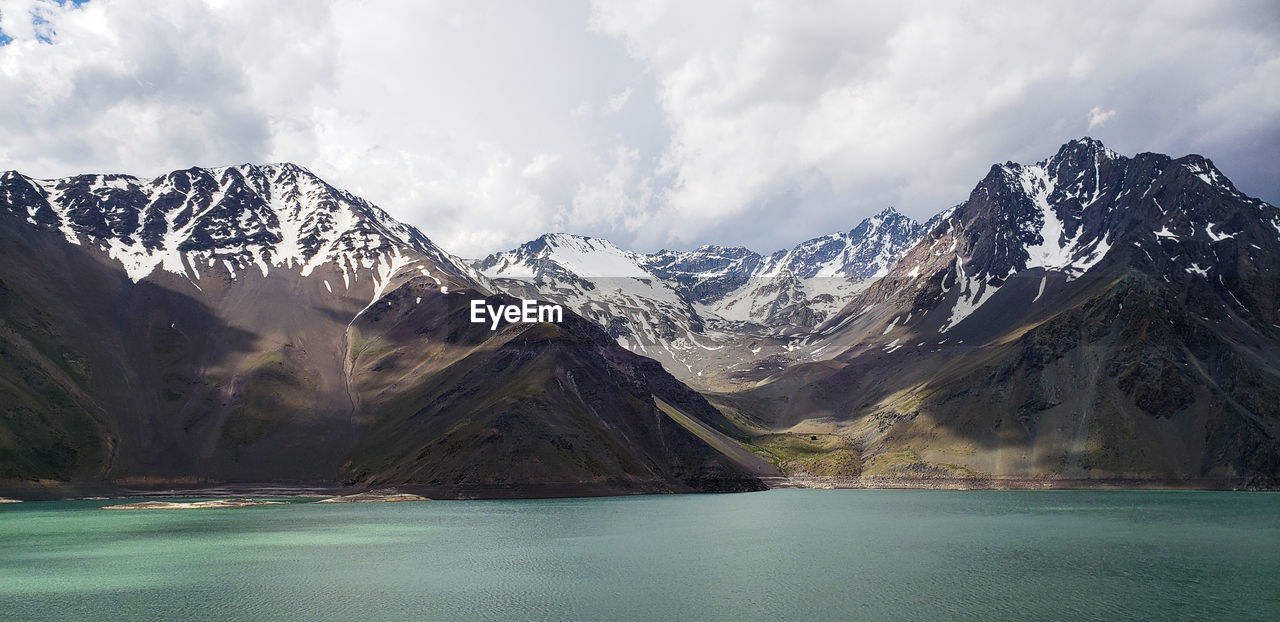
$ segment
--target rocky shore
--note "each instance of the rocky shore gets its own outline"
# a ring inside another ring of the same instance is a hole
[[[1181,490],[1277,490],[1277,482],[1238,478],[1209,479],[1102,478],[1003,477],[983,476],[959,477],[931,477],[867,476],[837,477],[794,475],[789,477],[763,478],[769,488],[848,489],[923,489],[946,490],[1143,490],[1158,489]]]
[[[426,497],[412,494],[400,493],[394,490],[377,490],[360,493],[333,497],[316,502],[319,503],[360,503],[383,502],[400,502],[423,501],[430,500]]]

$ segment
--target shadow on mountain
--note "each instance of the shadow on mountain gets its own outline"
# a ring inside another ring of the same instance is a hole
[[[353,367],[365,432],[345,471],[348,484],[412,486],[442,496],[528,496],[533,495],[758,490],[762,485],[656,406],[656,397],[719,431],[738,431],[700,395],[677,381],[658,364],[621,348],[599,327],[570,312],[561,323],[501,324],[497,330],[470,321],[470,303],[480,295],[471,291],[442,294],[419,278],[386,294],[353,324],[361,336]],[[506,296],[488,296],[487,305],[516,304],[519,300]]]
[[[26,229],[0,218],[0,236],[16,241],[0,250],[3,338],[0,342],[0,395],[6,405],[0,425],[0,480],[12,486],[74,482],[146,487],[258,482],[413,486],[448,496],[516,496],[758,490],[764,487],[655,404],[657,399],[720,431],[737,431],[702,396],[672,378],[658,364],[622,349],[595,325],[569,313],[563,324],[504,324],[497,330],[470,321],[471,290],[442,294],[438,285],[424,276],[405,279],[361,312],[356,294],[315,297],[288,272],[246,273],[233,280],[210,273],[198,283],[161,271],[135,284],[101,251],[68,244],[54,231]],[[489,297],[491,304],[517,304],[510,297]]]
[[[214,372],[231,359],[254,350],[255,334],[225,324],[200,300],[148,282],[131,283],[119,267],[103,261],[101,253],[66,243],[57,233],[16,227],[12,219],[0,219],[0,236],[7,241],[0,249],[0,355],[1,404],[0,480],[93,480],[140,475],[196,474],[202,446],[216,445],[221,430],[199,430],[197,423],[206,418],[224,401]]]

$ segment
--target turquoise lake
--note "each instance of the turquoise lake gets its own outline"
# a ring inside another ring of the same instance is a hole
[[[0,506],[0,620],[122,619],[351,620],[473,620],[576,619],[769,620],[1280,619],[1280,494],[1243,492],[791,490],[747,494],[658,496],[586,499],[348,504],[307,503],[210,510],[100,511],[113,501],[33,502]]]

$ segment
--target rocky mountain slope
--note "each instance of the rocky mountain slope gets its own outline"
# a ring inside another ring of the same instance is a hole
[[[1034,165],[996,164],[962,204],[944,214],[923,239],[887,273],[816,330],[808,344],[840,353],[824,364],[799,365],[758,379],[756,386],[718,398],[752,415],[769,429],[837,434],[856,445],[863,471],[880,475],[1229,478],[1274,482],[1280,466],[1280,210],[1239,193],[1208,159],[1143,153],[1128,159],[1087,138],[1066,144],[1053,156]]]
[[[355,196],[333,188],[297,166],[249,166],[179,171],[150,181],[121,176],[84,176],[61,180],[34,180],[12,172],[0,176],[0,479],[8,486],[29,486],[36,481],[126,485],[272,481],[364,486],[385,483],[416,485],[443,495],[599,494],[633,491],[750,490],[760,482],[688,429],[688,422],[736,433],[714,408],[655,364],[619,348],[599,328],[570,315],[562,325],[514,324],[495,330],[468,321],[470,300],[492,295],[488,280],[420,234]],[[657,407],[659,403],[679,409],[684,424]]]

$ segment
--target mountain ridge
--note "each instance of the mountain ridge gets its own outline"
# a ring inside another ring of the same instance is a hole
[[[295,163],[182,169],[147,180],[125,175],[86,175],[38,181],[11,170],[0,175],[0,208],[23,211],[29,223],[58,228],[70,244],[95,244],[124,267],[135,283],[158,269],[199,280],[201,269],[223,273],[234,279],[237,273],[256,268],[265,275],[272,268],[298,269],[305,276],[322,263],[338,264],[347,287],[364,270],[394,263],[393,255],[411,250],[430,259],[445,274],[477,283],[484,281],[461,260],[443,251],[418,230],[396,221],[378,207],[348,192],[334,187]]]
[[[803,365],[752,377],[758,384],[717,398],[784,429],[819,429],[861,439],[863,462],[877,472],[904,475],[916,472],[1093,478],[1126,474],[1186,478],[1232,475],[1274,482],[1280,453],[1280,415],[1273,400],[1280,397],[1280,326],[1275,325],[1280,249],[1280,210],[1261,201],[1243,196],[1201,156],[1117,155],[1094,141],[1074,141],[1037,165],[994,165],[965,202],[950,211],[896,266],[815,331],[814,342],[837,352],[829,366]]]
[[[13,173],[0,177],[0,396],[0,486],[33,495],[48,485],[108,487],[140,482],[163,486],[194,482],[270,482],[362,488],[389,481],[446,496],[511,496],[762,489],[760,481],[659,409],[656,400],[677,404],[690,419],[714,426],[720,413],[657,366],[622,350],[593,325],[566,314],[575,335],[551,350],[531,345],[528,338],[546,326],[502,323],[496,331],[467,321],[471,300],[503,305],[513,300],[493,297],[485,279],[428,240],[357,197],[284,169],[231,167],[215,174],[197,169],[172,173],[143,184],[123,177],[84,176],[42,184]],[[588,377],[593,391],[564,391],[565,378]],[[405,446],[403,435],[380,436],[406,426],[416,431]],[[420,453],[435,446],[428,469]],[[460,375],[467,368],[488,369],[488,373]],[[453,426],[427,425],[452,417]]]
[[[428,485],[460,495],[552,488],[601,492],[757,489],[756,470],[722,448],[744,442],[790,475],[976,481],[1007,479],[1232,481],[1271,487],[1280,472],[1280,265],[1280,209],[1240,193],[1207,157],[1123,156],[1086,136],[1034,164],[994,164],[964,201],[921,224],[888,209],[852,227],[766,256],[729,245],[641,255],[602,239],[554,233],[471,263],[452,257],[411,226],[289,164],[177,171],[151,180],[101,175],[36,181],[11,171],[0,176],[1,235],[10,240],[0,278],[0,388],[12,406],[0,413],[0,478],[36,473],[66,478],[244,478],[264,472],[292,481],[330,478],[351,485]],[[464,322],[468,300],[511,301],[511,296],[566,304],[569,328],[507,325],[493,331]]]
[[[738,365],[773,356],[790,357],[795,350],[790,335],[817,325],[842,305],[841,299],[881,274],[922,234],[924,226],[888,207],[846,232],[817,237],[766,256],[742,247],[705,245],[689,252],[659,251],[648,255],[622,249],[606,239],[560,233],[546,234],[511,251],[495,253],[472,263],[500,289],[514,295],[539,296],[563,304],[604,326],[625,348],[660,359],[676,375],[693,381],[714,365]]]

